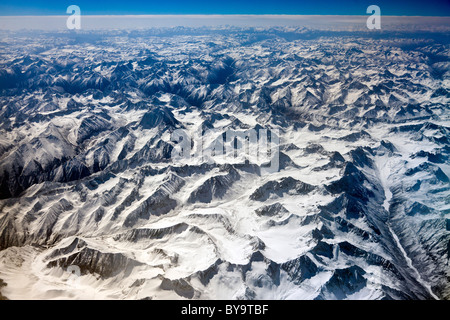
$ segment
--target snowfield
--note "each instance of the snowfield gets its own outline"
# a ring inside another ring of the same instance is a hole
[[[0,31],[0,278],[5,284],[0,295],[13,299],[450,299],[450,159],[450,70],[449,21],[444,19],[437,29],[418,32],[393,26],[377,34],[364,30],[324,30],[318,27],[187,27],[67,32]],[[216,132],[205,136],[202,147],[192,140],[192,147],[210,148],[225,132],[267,129],[279,131],[279,171],[263,175],[255,154],[239,155],[241,162],[209,163],[194,151],[188,161],[173,161],[172,152],[178,145],[170,136],[179,128],[193,136],[201,132]],[[69,272],[74,265],[81,271],[78,276]],[[415,21],[424,27],[427,21]]]

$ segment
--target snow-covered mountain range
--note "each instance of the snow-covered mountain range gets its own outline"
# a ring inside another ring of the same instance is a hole
[[[8,299],[60,298],[105,299],[450,299],[450,159],[450,49],[448,32],[346,32],[318,31],[301,28],[179,28],[167,29],[72,32],[2,32],[0,50],[0,278],[6,285],[0,289]],[[177,144],[171,135],[179,129],[193,136],[199,132],[206,133],[203,146],[208,148],[230,130],[238,133],[253,129],[277,130],[279,134],[279,171],[264,175],[251,156],[239,163],[215,163],[194,155],[185,162],[172,159]],[[79,268],[80,277],[67,272],[72,266]]]

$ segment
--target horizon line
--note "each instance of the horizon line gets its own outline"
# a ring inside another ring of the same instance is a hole
[[[244,13],[234,14],[222,13],[200,14],[188,14],[170,13],[164,14],[160,13],[148,14],[83,14],[82,12],[81,16],[100,17],[143,17],[150,16],[148,17],[161,16],[175,16],[192,17],[215,16],[250,16],[265,17],[263,16],[272,17],[308,17],[306,16],[313,17],[342,17],[350,16],[353,17],[368,17],[372,14],[306,14],[258,14],[250,13],[246,14]],[[15,15],[1,14],[0,12],[0,17],[67,17],[72,14],[57,14],[39,15],[33,14]],[[423,17],[430,18],[434,17],[439,18],[450,18],[450,15],[398,15],[382,14],[381,17]]]

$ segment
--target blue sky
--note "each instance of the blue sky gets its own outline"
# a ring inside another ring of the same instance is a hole
[[[80,6],[82,13],[88,15],[111,14],[293,14],[346,15],[366,15],[365,9],[372,4],[380,6],[383,15],[450,16],[450,0],[343,0],[227,0],[223,1],[211,0],[160,0],[156,1],[152,0],[141,1],[135,0],[73,0],[69,1],[63,0],[0,0],[0,15],[64,15],[67,7],[72,4]]]

